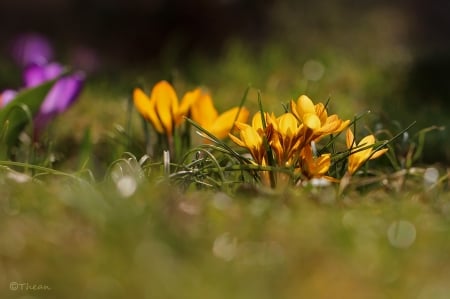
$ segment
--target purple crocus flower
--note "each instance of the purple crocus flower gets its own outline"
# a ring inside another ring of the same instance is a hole
[[[84,75],[81,71],[61,77],[58,80],[49,92],[41,106],[38,114],[35,119],[35,124],[36,132],[39,133],[48,123],[52,118],[68,109],[76,99],[80,93],[84,83]],[[64,69],[59,63],[51,63],[44,66],[35,64],[31,65],[24,70],[24,77],[25,87],[32,87],[53,79],[61,75]]]
[[[41,105],[39,113],[36,116],[34,120],[35,133],[38,137],[42,131],[52,118],[68,109],[73,103],[79,95],[84,83],[84,74],[81,72],[76,72],[65,76],[58,79],[49,92]],[[64,69],[63,66],[57,63],[49,63],[51,64],[43,65],[31,64],[24,70],[23,77],[25,85],[25,88],[30,88],[56,78],[62,74]],[[5,90],[0,96],[0,107],[5,105],[15,98],[16,92],[12,90]]]
[[[36,33],[27,33],[19,36],[11,42],[11,54],[15,61],[24,69],[23,73],[24,87],[29,88],[39,85],[47,81],[55,79],[62,75],[64,71],[64,67],[58,63],[50,62],[53,58],[53,49],[48,39],[41,35]],[[68,109],[76,99],[80,93],[84,82],[84,73],[80,72],[76,72],[60,77],[56,82],[46,96],[34,120],[35,136],[39,136],[43,129],[52,118]],[[15,98],[17,92],[10,90],[5,90],[0,95],[0,108]]]
[[[31,64],[38,64],[43,65],[49,63],[53,58],[53,50],[51,45],[47,38],[39,34],[35,33],[28,33],[17,36],[11,43],[10,49],[12,57],[19,66],[25,67]]]

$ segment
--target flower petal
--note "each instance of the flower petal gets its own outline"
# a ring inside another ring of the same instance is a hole
[[[167,135],[172,135],[174,122],[174,112],[178,110],[178,99],[175,91],[171,85],[166,81],[163,80],[157,83],[153,88],[151,94],[151,101],[155,103],[157,115],[159,118],[165,130]]]
[[[316,158],[315,164],[314,175],[318,175],[320,176],[325,174],[329,169],[331,162],[331,158],[330,154],[322,154],[320,157]]]
[[[298,99],[297,104],[297,113],[298,111],[300,117],[303,118],[304,116],[304,114],[316,114],[315,106],[309,97],[305,95],[301,95]]]
[[[313,130],[316,130],[320,128],[321,124],[319,117],[314,113],[306,113],[305,115],[304,113],[302,120],[305,125],[309,128]]]
[[[346,143],[347,149],[352,149],[350,148],[354,147],[355,142],[354,137],[354,135],[352,131],[350,130],[352,129],[347,129],[346,134]]]
[[[247,120],[249,113],[247,109],[243,107],[240,110],[239,107],[235,107],[230,109],[218,116],[218,117],[214,122],[212,126],[208,129],[213,135],[220,139],[222,139],[226,137],[233,127],[236,119],[240,122],[244,122]]]
[[[9,89],[5,90],[0,94],[0,108],[6,105],[16,97],[17,93],[17,91]]]
[[[301,119],[301,118],[297,110],[297,103],[296,105],[295,101],[291,100],[290,103],[291,113],[293,113],[295,117],[299,120]]]
[[[11,46],[11,53],[13,58],[15,62],[21,66],[25,67],[31,64],[45,64],[52,60],[53,56],[53,50],[51,45],[47,38],[39,34],[33,33],[26,33],[19,36],[12,41]]]
[[[322,124],[325,123],[328,117],[328,114],[326,109],[323,103],[319,103],[315,105],[315,109],[316,113],[320,119]]]
[[[133,99],[135,106],[138,111],[144,118],[148,118],[148,110],[152,109],[150,100],[146,94],[139,88],[135,88],[133,91]]]
[[[154,127],[156,131],[162,134],[164,133],[164,129],[161,124],[155,112],[154,103],[151,102],[149,97],[139,88],[135,88],[133,92],[133,98],[134,104],[139,113],[146,119],[150,121]]]
[[[203,128],[207,129],[211,127],[217,118],[219,114],[214,106],[211,96],[207,93],[203,93],[198,99],[191,107],[191,116],[193,120],[200,124]]]
[[[384,154],[390,149],[387,148],[383,148],[385,149],[381,149],[377,151],[374,153],[373,154],[370,158],[370,160],[372,160],[378,158]]]
[[[369,136],[365,136],[358,144],[358,147],[368,147],[366,146],[373,145],[375,142],[375,137],[372,135],[367,135]]]
[[[202,93],[202,91],[200,88],[196,88],[195,90],[187,92],[183,97],[177,112],[176,111],[175,120],[176,124],[180,124],[182,122],[183,118],[183,117],[188,115],[191,108],[200,97]]]
[[[242,140],[235,136],[229,133],[228,135],[232,141],[236,143],[237,145],[242,147],[246,147],[246,145]]]
[[[294,115],[291,113],[285,113],[278,118],[278,130],[281,135],[286,136],[292,137],[297,131],[299,126],[298,127],[298,122]]]
[[[72,75],[63,77],[56,82],[47,95],[45,99],[40,108],[40,113],[50,114],[53,113],[60,113],[66,110],[73,102],[77,98],[81,91],[82,87],[84,83],[84,77],[81,73],[77,73]]]
[[[63,73],[63,66],[57,63],[51,63],[47,65],[42,65],[32,64],[27,67],[24,71],[23,76],[25,87],[33,87],[43,83],[46,81],[54,79]]]

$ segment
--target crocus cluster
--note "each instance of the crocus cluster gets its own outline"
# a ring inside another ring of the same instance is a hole
[[[190,118],[219,139],[225,138],[233,127],[235,121],[245,122],[247,120],[249,113],[245,107],[234,107],[220,114],[218,112],[214,105],[210,94],[200,88],[186,92],[179,103],[177,94],[172,85],[168,82],[163,80],[154,85],[149,96],[141,88],[135,88],[133,92],[133,99],[135,106],[138,111],[145,119],[149,121],[157,133],[167,137],[168,145],[168,150],[173,151],[174,145],[173,146],[175,132],[184,122],[185,116]]]
[[[231,140],[238,145],[247,149],[253,158],[253,163],[262,167],[269,166],[278,169],[288,169],[291,175],[286,177],[286,171],[270,178],[267,171],[263,171],[262,182],[273,186],[281,184],[272,180],[282,180],[307,181],[317,177],[335,181],[336,179],[327,175],[331,164],[331,153],[318,154],[316,148],[316,143],[325,136],[339,133],[349,126],[350,121],[341,119],[335,114],[329,115],[323,103],[314,104],[306,95],[301,95],[297,101],[290,102],[290,111],[277,117],[273,114],[259,112],[254,115],[251,124],[241,122],[235,123],[239,131],[239,136],[229,134]],[[375,138],[371,136],[363,139],[358,146],[354,146],[353,139],[349,145],[350,151],[348,166],[348,172],[352,174],[367,160],[381,156],[386,150],[373,153],[371,148],[358,151],[356,149],[364,145],[373,145]],[[347,137],[348,141],[353,137]]]
[[[63,66],[56,62],[51,62],[53,55],[53,50],[48,40],[41,36],[36,34],[26,34],[18,38],[13,42],[12,51],[12,55],[18,65],[23,68],[23,89],[31,88],[53,79],[57,79],[54,85],[46,96],[40,108],[39,112],[34,119],[35,136],[39,136],[48,123],[57,115],[65,111],[72,105],[79,95],[82,89],[84,82],[84,74],[80,72],[65,74]],[[0,94],[0,108],[13,101],[17,93],[15,90],[7,89]]]

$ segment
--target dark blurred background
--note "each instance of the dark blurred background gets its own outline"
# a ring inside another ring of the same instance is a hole
[[[448,126],[450,87],[450,1],[442,0],[425,1],[421,0],[404,1],[362,0],[317,1],[307,0],[195,0],[191,1],[173,0],[15,0],[0,2],[1,21],[0,34],[5,56],[8,42],[18,34],[31,31],[47,35],[63,53],[70,53],[70,49],[77,48],[89,49],[101,63],[100,72],[139,67],[158,67],[162,60],[181,69],[196,57],[203,56],[212,61],[224,56],[230,41],[238,41],[246,47],[250,53],[260,54],[268,44],[283,48],[284,61],[295,60],[297,55],[304,57],[313,56],[328,57],[332,54],[339,63],[354,60],[375,70],[362,80],[352,79],[352,70],[339,68],[345,82],[355,80],[362,91],[354,101],[365,100],[377,104],[381,112],[402,120],[405,127],[410,121],[418,120],[417,128],[433,125]],[[423,159],[428,162],[450,162],[450,144],[447,131],[434,132],[428,144],[430,149]],[[323,89],[352,89],[352,84],[334,86],[322,84]],[[328,63],[328,69],[338,64]]]
[[[3,1],[0,5],[3,26],[0,30],[3,40],[14,37],[18,33],[33,31],[44,33],[53,40],[57,40],[61,45],[86,44],[96,49],[104,56],[113,60],[119,64],[135,64],[155,60],[168,43],[176,40],[183,53],[189,54],[193,51],[203,50],[205,54],[217,52],[226,40],[237,37],[250,38],[249,42],[253,43],[264,38],[269,34],[270,24],[270,14],[273,4],[273,0],[260,1],[210,0],[187,1],[177,0],[62,0],[38,0],[32,1],[21,0],[17,1]]]

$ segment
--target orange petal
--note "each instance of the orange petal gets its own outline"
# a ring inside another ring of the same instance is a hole
[[[148,112],[152,107],[149,97],[139,88],[135,88],[133,91],[133,98],[134,104],[139,113],[145,118],[148,119]]]
[[[174,111],[178,111],[178,99],[175,91],[171,85],[166,81],[159,81],[153,88],[151,95],[151,100],[155,102],[156,110],[158,116],[165,130],[168,135],[172,135],[174,119]]]
[[[178,124],[182,122],[184,116],[187,116],[189,113],[189,111],[194,104],[200,97],[202,93],[202,91],[200,88],[196,88],[195,90],[187,92],[183,97],[177,112],[176,111],[175,120],[176,124]]]
[[[164,133],[164,129],[161,124],[161,123],[156,114],[154,104],[144,92],[140,88],[135,88],[133,92],[133,99],[135,106],[141,115],[145,118],[151,122],[156,131],[162,134]]]
[[[218,116],[218,117],[210,128],[205,128],[208,130],[215,136],[220,139],[222,139],[226,137],[233,127],[235,120],[240,122],[244,122],[247,120],[249,112],[246,108],[239,109],[239,107],[235,107],[225,112]]]
[[[207,93],[203,93],[191,107],[191,115],[192,119],[201,125],[202,127],[207,128],[211,127],[218,116],[218,113],[213,104],[212,97]]]

